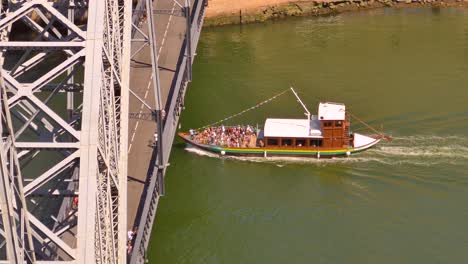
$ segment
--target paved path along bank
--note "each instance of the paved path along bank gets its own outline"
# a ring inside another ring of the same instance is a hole
[[[453,6],[464,7],[468,7],[468,0],[371,0],[358,1],[352,0],[300,0],[296,1],[286,0],[209,0],[209,4],[206,13],[205,26],[216,26],[234,24],[240,24],[258,22],[291,16],[308,16],[313,15],[318,16],[323,15],[334,14],[343,12],[385,7],[427,7],[431,6],[436,7],[448,7]]]

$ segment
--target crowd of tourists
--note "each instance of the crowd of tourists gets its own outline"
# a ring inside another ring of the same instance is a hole
[[[248,125],[244,126],[239,125],[237,126],[226,127],[223,125],[219,127],[208,127],[201,131],[197,131],[190,129],[191,139],[198,143],[203,144],[216,145],[226,147],[247,147],[252,144],[256,144],[256,137],[251,137],[257,133],[257,128]]]
[[[133,230],[129,230],[127,233],[127,254],[131,254],[132,250],[133,250],[133,246],[134,242],[137,232],[138,228],[136,227],[134,227]]]

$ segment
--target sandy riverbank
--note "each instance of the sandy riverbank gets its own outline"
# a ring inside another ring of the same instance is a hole
[[[347,0],[298,0],[294,1],[290,0],[210,0],[206,12],[205,26],[215,26],[233,24],[240,24],[258,22],[290,16],[318,16],[338,13],[384,7],[421,7],[425,6],[440,7],[458,6],[463,7],[468,7],[468,0],[399,0],[365,0],[361,1]]]

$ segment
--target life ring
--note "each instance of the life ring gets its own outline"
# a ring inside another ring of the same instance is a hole
[[[226,153],[223,149],[221,152],[221,155],[225,155]]]

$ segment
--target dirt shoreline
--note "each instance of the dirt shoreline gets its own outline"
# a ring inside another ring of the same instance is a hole
[[[253,23],[293,16],[319,16],[377,8],[388,7],[402,8],[407,7],[415,8],[420,7],[433,7],[437,8],[446,7],[468,7],[468,0],[399,0],[365,0],[361,1],[347,0],[300,0],[298,1],[284,0],[209,0],[206,12],[204,26],[209,27],[227,25]]]

